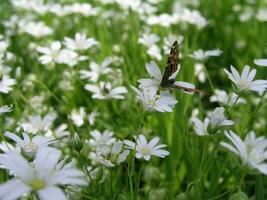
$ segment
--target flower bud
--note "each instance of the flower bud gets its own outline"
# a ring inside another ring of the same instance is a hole
[[[73,137],[74,141],[73,145],[74,143],[74,149],[79,152],[82,150],[83,146],[83,144],[79,137],[77,133],[75,131],[74,135],[74,139]]]

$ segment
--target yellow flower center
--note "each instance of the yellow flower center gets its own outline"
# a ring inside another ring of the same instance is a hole
[[[44,188],[46,184],[45,184],[44,180],[40,179],[37,179],[33,180],[30,184],[30,185],[33,189],[34,190],[40,190]]]
[[[151,153],[151,148],[149,147],[142,147],[140,150],[143,155],[150,155]]]
[[[245,90],[245,89],[249,88],[250,82],[247,80],[239,80],[238,85],[238,86],[241,90]]]

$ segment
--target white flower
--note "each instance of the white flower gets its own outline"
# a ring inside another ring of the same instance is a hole
[[[222,51],[218,49],[211,50],[205,51],[201,49],[199,49],[195,51],[194,50],[193,54],[188,55],[198,61],[203,61],[208,58],[212,56],[220,56],[222,53]]]
[[[241,76],[236,69],[232,66],[231,67],[231,72],[225,69],[224,71],[228,76],[231,81],[236,85],[236,90],[237,88],[238,92],[243,92],[251,90],[252,91],[260,92],[264,92],[267,87],[267,81],[265,80],[257,80],[253,81],[254,78],[256,74],[256,69],[252,69],[250,72],[250,67],[247,65],[246,65],[242,72]]]
[[[93,46],[99,43],[93,38],[87,38],[86,34],[82,33],[76,33],[75,35],[75,39],[74,39],[67,37],[64,38],[65,42],[66,47],[73,50],[84,50],[88,49]]]
[[[138,43],[142,44],[147,47],[149,48],[150,47],[154,45],[159,41],[159,37],[155,34],[149,34],[145,33],[138,39]]]
[[[192,121],[194,125],[194,129],[196,134],[202,136],[206,135],[218,133],[217,132],[220,127],[230,126],[233,125],[233,121],[232,120],[228,120],[224,115],[224,113],[225,109],[222,107],[216,107],[214,111],[209,114],[209,117],[205,118],[203,122],[196,117],[192,117],[191,121]]]
[[[113,136],[114,133],[108,130],[103,131],[102,133],[98,130],[94,130],[90,132],[91,137],[93,137],[89,140],[89,144],[91,146],[89,147],[96,148],[100,145],[103,144],[107,144],[109,145],[115,141],[115,138]]]
[[[160,25],[164,27],[170,27],[175,21],[175,20],[172,15],[171,15],[164,13],[157,16],[158,15],[151,15],[147,17],[145,22],[149,25]]]
[[[265,66],[266,68],[267,64],[267,59],[254,59],[254,63],[257,65],[261,66]]]
[[[20,125],[24,130],[24,131],[35,134],[36,133],[39,131],[47,131],[52,127],[53,123],[57,116],[57,114],[53,112],[48,114],[43,117],[42,117],[39,115],[37,115],[29,116],[27,121],[24,121],[20,123]]]
[[[57,62],[58,62],[58,58],[61,50],[61,43],[59,41],[55,41],[50,44],[50,47],[37,47],[37,51],[40,53],[45,54],[41,56],[40,55],[39,59],[41,63],[41,64],[45,65],[52,64],[52,65]]]
[[[14,89],[11,87],[16,84],[16,80],[15,79],[11,79],[8,75],[4,75],[1,77],[0,75],[0,93],[4,93],[7,94]]]
[[[62,49],[59,53],[58,57],[57,58],[57,62],[63,64],[65,64],[71,67],[75,66],[80,61],[86,60],[88,58],[85,56],[78,56],[80,55],[76,52],[72,50],[68,49]]]
[[[140,134],[136,140],[136,143],[133,142],[128,140],[124,140],[124,142],[130,150],[131,149],[135,149],[136,151],[135,157],[138,159],[142,159],[143,158],[147,161],[151,160],[151,156],[155,156],[163,158],[169,155],[169,152],[163,149],[164,148],[168,145],[163,144],[159,144],[158,146],[159,139],[160,141],[159,137],[154,137],[149,143],[146,139],[145,136],[141,134],[141,136]]]
[[[84,88],[89,91],[93,92],[92,98],[97,99],[124,99],[123,93],[124,94],[128,92],[126,88],[122,86],[120,87],[118,87],[112,88],[112,86],[110,82],[100,82],[99,86],[94,85],[90,84],[86,84]]]
[[[83,79],[88,79],[93,82],[97,82],[101,74],[108,74],[112,72],[112,70],[109,66],[113,61],[111,57],[107,57],[101,64],[98,64],[94,62],[90,63],[90,67],[89,65],[90,71],[86,70],[80,70],[80,77]]]
[[[68,130],[68,125],[63,123],[64,124],[59,125],[55,130],[52,131],[50,128],[45,134],[44,133],[45,137],[56,139],[58,138],[62,139],[66,138],[70,136],[70,132]]]
[[[68,13],[76,13],[81,14],[87,17],[90,16],[94,16],[98,14],[99,13],[99,9],[98,8],[94,8],[90,5],[92,4],[86,3],[80,3],[76,2],[78,3],[74,3],[67,6],[65,6]]]
[[[245,99],[241,98],[240,97],[237,101],[238,95],[234,93],[232,93],[228,95],[226,91],[222,90],[215,89],[215,95],[211,96],[210,98],[210,102],[218,102],[223,104],[226,105],[230,106],[234,104],[235,101],[237,105],[238,104],[244,103],[246,102]]]
[[[226,116],[225,118],[224,113],[225,109],[222,107],[218,107],[212,112],[211,112],[209,117],[210,119],[210,123],[212,128],[216,128],[222,126],[228,126],[233,125],[233,121],[231,120],[226,119]]]
[[[191,120],[194,124],[194,130],[196,134],[200,136],[209,135],[208,130],[209,122],[209,118],[205,118],[204,121],[205,122],[203,122],[196,117],[192,117]]]
[[[219,143],[233,153],[241,158],[243,164],[248,166],[249,168],[258,170],[260,172],[266,175],[267,175],[267,166],[265,161],[267,158],[267,150],[266,152],[267,144],[267,140],[266,138],[262,136],[260,137],[256,137],[254,132],[253,131],[249,132],[244,141],[240,140],[242,139],[232,131],[225,131],[224,133],[228,139],[232,142],[233,145],[223,142]]]
[[[5,132],[5,134],[4,135],[9,138],[15,142],[16,142],[15,147],[22,151],[23,152],[27,155],[33,157],[40,148],[45,147],[51,144],[57,142],[54,140],[52,140],[39,135],[35,136],[32,139],[28,134],[28,133],[23,132],[22,135],[23,135],[23,139],[20,138],[20,137],[13,133],[9,132]]]
[[[92,111],[88,116],[88,121],[90,125],[94,125],[96,117],[97,117],[101,114],[96,110]]]
[[[6,113],[14,111],[13,110],[13,106],[12,105],[10,106],[4,105],[6,106],[0,106],[0,116],[1,114],[2,113]]]
[[[143,107],[145,111],[151,111],[155,110],[161,112],[172,112],[173,108],[177,102],[177,100],[167,91],[160,94],[162,95],[158,95],[157,92],[157,88],[153,87],[142,87],[141,90],[139,90],[133,86],[131,86],[132,90],[137,94],[137,99],[141,102]]]
[[[31,191],[35,191],[42,200],[65,200],[67,199],[63,191],[57,185],[86,185],[84,178],[84,174],[79,170],[68,164],[64,166],[59,161],[61,154],[61,152],[55,149],[46,147],[39,150],[34,161],[30,163],[23,157],[19,153],[10,151],[0,155],[0,163],[16,177],[0,185],[0,199],[10,200],[14,200]]]
[[[74,109],[72,110],[70,116],[70,118],[74,124],[78,127],[81,127],[84,123],[84,119],[86,115],[85,110],[86,109],[82,107],[80,108],[78,109],[80,110]]]
[[[162,58],[161,51],[160,53],[160,49],[157,45],[153,45],[148,48],[147,52],[151,57],[155,57],[157,60],[161,60]]]
[[[202,83],[204,83],[206,81],[206,77],[205,70],[204,71],[205,67],[203,63],[195,63],[194,68],[194,73],[198,78],[198,80]]]
[[[119,141],[116,141],[110,144],[99,144],[99,145],[96,152],[96,161],[100,163],[107,167],[114,167],[117,165],[118,165],[126,160],[130,152],[129,150],[125,150],[123,146],[123,142]]]
[[[44,22],[32,22],[34,21],[28,22],[24,22],[24,21],[21,23],[19,23],[19,28],[25,32],[37,38],[43,37],[49,35],[51,35],[53,32],[53,30],[49,27],[44,24]]]

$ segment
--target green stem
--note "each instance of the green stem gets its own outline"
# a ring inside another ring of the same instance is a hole
[[[238,95],[234,102],[229,109],[227,116],[228,117],[230,117],[232,110],[235,105],[240,97],[239,95]]]
[[[113,170],[111,168],[110,173],[110,199],[113,200],[114,199],[113,196],[113,176],[112,178],[113,172],[112,174]]]

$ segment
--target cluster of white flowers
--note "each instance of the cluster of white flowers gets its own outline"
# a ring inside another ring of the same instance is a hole
[[[60,41],[55,41],[50,44],[50,47],[37,47],[37,51],[43,55],[39,57],[41,64],[45,65],[49,68],[53,68],[55,64],[65,64],[71,67],[75,66],[80,61],[86,60],[88,56],[80,56],[78,51],[86,50],[91,47],[98,44],[98,43],[95,39],[91,38],[87,38],[85,34],[83,33],[76,33],[75,35],[75,39],[69,38],[70,37],[65,37],[65,41],[64,43],[66,47],[67,48],[62,48],[62,45]]]
[[[23,140],[15,134],[6,131],[5,135],[16,143],[14,148],[10,143],[5,143],[5,153],[0,154],[0,167],[10,171],[10,173],[14,178],[0,185],[0,199],[15,199],[32,191],[36,192],[40,198],[45,200],[52,199],[67,199],[66,196],[59,185],[78,185],[82,186],[88,184],[84,177],[83,172],[75,168],[75,167],[72,163],[64,164],[64,160],[60,161],[61,154],[60,150],[47,146],[57,141],[47,139],[42,136],[35,136],[31,139],[28,133],[23,132]]]

